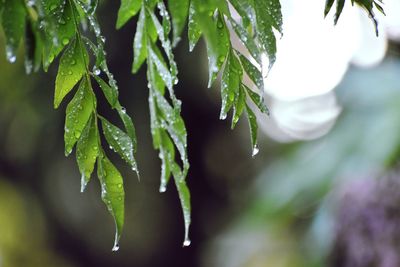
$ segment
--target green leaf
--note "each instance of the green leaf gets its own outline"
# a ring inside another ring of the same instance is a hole
[[[102,123],[103,133],[107,141],[107,142],[114,151],[119,154],[121,158],[125,160],[131,167],[133,171],[138,172],[137,165],[136,161],[133,155],[133,149],[134,145],[131,139],[127,134],[104,118],[100,116]]]
[[[78,16],[79,16],[75,6],[71,6],[70,1],[56,0],[51,0],[47,1],[41,1],[44,6],[44,11],[47,16],[45,18],[49,26],[45,28],[46,36],[44,44],[43,57],[43,65],[46,72],[48,67],[63,49],[67,45],[69,44],[76,33],[76,27],[74,23],[75,19],[79,20]]]
[[[161,113],[163,118],[163,126],[168,132],[179,152],[181,157],[181,159],[184,165],[184,169],[187,170],[189,166],[186,149],[187,145],[187,139],[186,141],[187,135],[186,128],[183,120],[179,113],[174,110],[165,98],[158,91],[154,91],[155,98],[157,106]]]
[[[336,10],[334,21],[335,25],[336,25],[338,21],[344,7],[345,1],[346,0],[337,0],[336,5],[337,3]]]
[[[97,158],[99,154],[99,136],[97,124],[97,120],[96,115],[92,113],[92,115],[89,120],[77,144],[76,153],[76,157],[78,165],[81,175],[81,192],[84,191],[89,181],[95,165]]]
[[[174,163],[175,159],[175,148],[173,143],[167,133],[164,129],[159,129],[160,137],[160,141],[161,143],[159,149],[160,151],[159,156],[162,162],[161,169],[161,179],[159,192],[165,192],[168,183],[171,175],[171,165]]]
[[[261,72],[259,71],[257,67],[252,64],[246,57],[241,54],[239,56],[243,69],[244,69],[248,76],[258,88],[261,91],[265,90],[264,89],[264,79]]]
[[[189,229],[191,222],[191,213],[190,194],[189,190],[186,184],[185,178],[185,174],[181,171],[179,166],[175,163],[173,163],[171,167],[172,167],[172,171],[174,178],[175,183],[179,196],[183,213],[185,229],[185,235],[183,245],[185,246],[189,246],[191,241],[190,242],[189,235]]]
[[[335,0],[326,0],[326,2],[324,12],[324,16],[326,17],[329,12],[330,11]]]
[[[60,64],[57,75],[56,80],[55,88],[54,107],[57,109],[63,99],[73,88],[79,81],[87,70],[88,59],[88,55],[86,49],[81,45],[77,39],[74,39],[62,56],[60,60]]]
[[[148,53],[152,63],[156,68],[156,69],[163,81],[167,88],[172,89],[174,83],[173,81],[173,77],[167,67],[160,53],[155,46],[149,46]]]
[[[140,12],[135,35],[133,44],[134,56],[132,70],[133,73],[136,73],[140,68],[146,59],[147,55],[147,50],[146,21],[146,17],[145,10],[143,7]]]
[[[235,99],[239,93],[239,88],[243,73],[242,74],[242,69],[239,61],[235,55],[234,52],[230,52],[227,61],[222,77],[221,88],[221,92],[222,104],[221,108],[220,119],[224,120],[227,116],[228,111],[229,111],[233,104]]]
[[[282,17],[281,12],[280,5],[278,0],[264,1],[266,0],[254,0],[255,5],[256,19],[257,31],[263,50],[267,52],[269,60],[269,68],[271,68],[274,63],[276,59],[276,39],[272,27],[276,28],[280,33],[282,30]]]
[[[178,72],[175,60],[174,59],[174,55],[172,50],[172,46],[168,36],[170,31],[171,25],[170,18],[165,6],[162,2],[158,2],[158,7],[160,11],[160,15],[162,16],[163,20],[163,26],[161,26],[158,20],[154,14],[151,14],[152,20],[155,27],[163,48],[167,56],[169,62],[170,70],[172,78],[172,83],[175,84],[178,82],[177,77]],[[172,88],[173,87],[168,88],[171,90]]]
[[[198,16],[194,6],[193,1],[190,2],[189,10],[188,29],[189,49],[191,53],[199,40],[202,34],[202,32],[200,26],[198,22]]]
[[[255,17],[255,11],[253,7],[254,3],[253,0],[249,1],[250,0],[229,0],[229,1],[237,12],[241,16],[242,20],[243,27],[246,28],[252,24],[253,17],[254,19]]]
[[[92,75],[95,79],[99,85],[111,107],[114,108],[116,107],[118,100],[118,90],[114,87],[109,86],[103,79],[96,75]]]
[[[12,63],[16,61],[16,53],[20,43],[22,36],[23,38],[26,17],[26,13],[23,0],[6,0],[4,3],[4,11],[2,15],[2,24],[4,31],[6,39],[6,56],[8,61]]]
[[[251,110],[247,104],[246,105],[246,111],[249,124],[250,132],[251,136],[252,154],[253,158],[259,151],[259,149],[257,143],[257,137],[258,127],[256,117],[252,110]]]
[[[119,105],[118,104],[117,109],[118,113],[123,123],[127,133],[130,138],[132,142],[133,148],[133,152],[135,153],[137,149],[137,144],[136,131],[132,120],[128,114],[126,112],[125,108],[124,108]]]
[[[267,107],[264,102],[264,100],[262,96],[256,93],[246,86],[247,85],[242,84],[242,87],[246,89],[246,91],[250,98],[253,102],[258,108],[260,111],[266,114],[269,114],[269,111]]]
[[[119,242],[123,227],[124,223],[124,204],[125,196],[122,177],[120,173],[106,156],[102,152],[98,159],[98,177],[100,181],[101,185],[101,196],[103,201],[106,205],[109,211],[113,217],[115,222],[116,228],[115,240],[114,244],[113,251],[117,251],[119,248]]]
[[[40,51],[40,47],[37,47],[38,42],[36,40],[35,34],[33,30],[33,27],[30,20],[26,20],[25,37],[24,41],[25,47],[25,72],[28,74],[32,73],[32,71],[38,67],[33,65],[36,65],[35,55],[38,54],[39,56],[39,65],[40,63],[40,59],[41,55]],[[35,52],[39,50],[39,54]]]
[[[233,129],[236,125],[239,120],[239,119],[243,112],[246,104],[246,94],[243,88],[242,83],[239,88],[239,92],[236,98],[235,97],[234,108],[234,112],[231,125],[231,129]]]
[[[207,47],[209,62],[209,78],[208,87],[211,87],[217,76],[221,68],[224,63],[230,48],[230,36],[222,15],[219,13],[214,24],[216,28],[216,36],[209,37],[217,41],[216,42],[215,47],[209,40]]]
[[[94,95],[89,86],[87,79],[83,79],[75,95],[71,101],[68,105],[66,109],[66,113],[65,130],[64,136],[65,146],[65,154],[68,155],[72,152],[72,149],[76,142],[80,137],[94,109],[95,105],[95,100]]]
[[[189,8],[189,0],[179,0],[181,1],[173,0],[169,0],[168,3],[168,7],[171,14],[173,27],[173,46],[176,46],[178,42],[179,42],[181,38],[180,37],[184,29],[186,21],[188,16]]]
[[[131,18],[136,15],[139,10],[140,10],[141,4],[141,0],[121,0],[121,5],[118,12],[118,16],[116,26],[117,29],[119,29]]]
[[[236,23],[232,18],[230,22],[236,34],[245,46],[251,55],[257,62],[261,62],[261,57],[259,48],[255,41],[255,39],[249,34],[247,30],[243,28],[241,24]]]

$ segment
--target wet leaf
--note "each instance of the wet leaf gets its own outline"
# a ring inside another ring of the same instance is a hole
[[[91,177],[97,158],[99,154],[99,138],[96,115],[92,113],[92,115],[89,120],[77,144],[76,153],[76,157],[78,165],[81,175],[81,192],[84,191]]]
[[[134,146],[131,138],[124,132],[116,126],[110,123],[109,121],[102,117],[101,118],[103,132],[108,144],[110,145],[110,148],[120,155],[120,157],[126,161],[130,165],[133,170],[137,172],[137,164],[133,154],[133,150]]]
[[[198,22],[197,14],[195,8],[193,4],[193,1],[190,2],[189,10],[188,29],[189,49],[190,53],[193,50],[200,38],[202,34],[200,26]]]
[[[100,181],[101,185],[101,196],[103,201],[106,205],[108,210],[114,218],[116,229],[115,240],[114,244],[113,251],[117,251],[119,248],[119,242],[121,235],[124,223],[124,202],[125,196],[122,176],[116,168],[108,158],[102,152],[98,159],[98,177]]]
[[[216,27],[216,35],[211,38],[216,38],[216,45],[214,46],[209,42],[207,48],[208,53],[209,65],[209,78],[208,87],[211,87],[217,76],[221,68],[224,63],[230,48],[230,39],[229,32],[227,28],[223,18],[221,14],[219,14],[216,19],[215,24],[214,22],[214,27]]]
[[[269,68],[271,68],[274,63],[276,59],[276,39],[274,34],[273,29],[274,28],[280,32],[282,32],[282,20],[281,9],[280,5],[279,0],[273,0],[269,1],[261,0],[254,0],[256,17],[256,21],[258,37],[262,46],[263,50],[267,52],[269,60]]]
[[[230,110],[235,100],[239,93],[239,88],[243,73],[242,74],[242,69],[239,61],[234,52],[230,52],[229,56],[228,56],[226,65],[222,76],[221,89],[221,94],[222,102],[220,115],[220,119],[224,120],[227,116],[228,111]]]
[[[117,29],[121,28],[129,19],[136,15],[139,10],[140,10],[141,4],[141,0],[121,0],[121,5],[118,12],[118,16],[116,26]]]
[[[246,91],[250,98],[253,102],[258,108],[262,113],[269,114],[269,111],[266,105],[265,105],[263,97],[259,94],[256,93],[246,86],[247,85],[242,84],[242,86]]]
[[[57,75],[56,79],[55,88],[54,107],[57,109],[63,99],[73,88],[79,81],[85,73],[87,69],[88,59],[88,55],[86,50],[80,44],[75,38],[68,47],[62,56],[60,60],[60,64]]]
[[[178,193],[183,213],[185,229],[185,234],[184,239],[183,246],[189,246],[191,242],[189,238],[189,229],[191,222],[191,211],[190,196],[190,192],[186,184],[185,177],[187,176],[181,170],[179,166],[175,163],[173,163],[171,167],[172,167],[172,171],[174,178],[175,183]]]
[[[146,19],[145,10],[143,7],[140,12],[135,35],[133,44],[134,56],[132,70],[133,73],[136,73],[140,68],[146,59],[147,55],[147,45],[146,24]]]
[[[45,29],[45,39],[43,53],[43,64],[45,71],[53,61],[63,49],[67,45],[71,42],[76,33],[76,28],[74,22],[74,18],[78,19],[78,13],[75,7],[70,4],[70,1],[60,0],[52,0],[48,1],[41,1],[43,4],[45,14],[47,14],[44,23],[48,25]]]
[[[83,79],[75,95],[71,101],[68,105],[66,111],[65,130],[64,134],[65,148],[65,154],[68,155],[72,152],[73,147],[80,137],[94,109],[95,105],[95,99],[87,80]]]
[[[248,105],[246,103],[245,108],[246,106],[246,111],[249,124],[250,133],[251,137],[252,154],[253,158],[258,152],[259,151],[257,143],[258,126],[256,117],[255,115]]]
[[[233,129],[236,125],[239,120],[239,119],[243,112],[246,104],[246,94],[242,85],[240,85],[239,90],[239,92],[236,98],[235,97],[234,108],[234,112],[232,120],[231,128]]]
[[[4,3],[4,11],[1,18],[5,36],[6,38],[6,56],[8,61],[12,63],[16,62],[16,53],[19,46],[22,38],[24,34],[24,29],[26,17],[26,14],[23,0],[6,0]]]
[[[132,142],[133,148],[133,152],[135,153],[137,149],[137,145],[136,132],[133,122],[131,118],[126,112],[125,108],[121,107],[123,106],[118,105],[117,108],[118,113],[123,123],[127,133],[130,138]]]
[[[118,100],[118,92],[115,87],[112,87],[107,84],[103,79],[96,75],[93,75],[93,76],[99,85],[111,107],[114,108],[116,107]]]
[[[189,0],[179,0],[181,1],[173,0],[169,0],[168,3],[168,7],[171,14],[173,27],[173,44],[175,47],[181,38],[181,35],[184,29],[186,21],[188,17],[189,9]]]
[[[242,64],[243,68],[247,74],[248,76],[258,88],[261,91],[265,90],[264,89],[264,79],[260,70],[255,66],[244,56],[240,54],[239,56],[241,64]]]

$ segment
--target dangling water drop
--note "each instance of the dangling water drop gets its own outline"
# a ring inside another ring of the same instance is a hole
[[[115,252],[119,250],[119,244],[116,242],[113,247],[112,250],[114,252]]]
[[[190,246],[191,242],[191,240],[187,238],[186,238],[183,243],[183,246],[186,247]]]
[[[257,145],[256,144],[253,148],[252,155],[252,157],[254,157],[259,153],[259,149]]]
[[[165,184],[161,184],[159,190],[160,193],[162,193],[166,192],[166,185]]]

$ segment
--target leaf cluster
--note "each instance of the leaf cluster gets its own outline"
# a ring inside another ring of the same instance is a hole
[[[137,16],[136,30],[133,39],[133,51],[132,74],[147,66],[147,71],[151,133],[154,149],[158,150],[161,163],[160,192],[165,192],[171,176],[177,189],[182,208],[185,227],[184,245],[190,245],[189,230],[191,219],[190,194],[186,181],[189,169],[187,150],[187,132],[181,113],[181,101],[175,96],[174,87],[178,82],[178,69],[174,57],[173,49],[179,42],[186,27],[189,43],[189,51],[193,50],[201,38],[206,41],[209,69],[208,87],[212,86],[220,75],[221,108],[220,119],[224,120],[232,112],[231,127],[235,127],[240,117],[245,113],[249,123],[253,156],[257,154],[257,120],[253,109],[257,109],[262,113],[268,114],[268,109],[264,103],[263,95],[264,81],[266,75],[276,60],[276,35],[283,34],[280,0],[121,0],[116,23],[117,30]],[[21,42],[25,45],[25,72],[37,71],[42,67],[45,72],[56,58],[60,56],[57,76],[55,83],[54,107],[58,108],[68,94],[74,94],[66,109],[64,140],[66,156],[70,155],[75,147],[77,164],[81,175],[81,190],[85,189],[96,167],[103,200],[114,219],[116,227],[115,241],[113,250],[117,250],[124,220],[124,193],[123,178],[118,170],[108,158],[105,146],[116,152],[139,176],[135,155],[137,144],[134,123],[118,100],[118,86],[107,65],[105,43],[96,15],[99,0],[0,0],[0,17],[6,40],[6,57],[11,63],[16,61],[16,52]],[[123,130],[98,113],[96,91],[102,91],[111,109],[118,113]],[[376,22],[373,12],[374,7],[383,12],[380,1],[355,0],[368,11],[372,19]],[[345,0],[337,0],[336,23],[342,11]],[[335,0],[326,0],[325,16],[331,8]],[[233,36],[241,41],[241,47],[236,47],[232,40]],[[270,63],[266,66],[261,63],[265,55]]]

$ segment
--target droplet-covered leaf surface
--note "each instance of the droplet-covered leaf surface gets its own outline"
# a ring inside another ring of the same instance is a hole
[[[136,15],[139,10],[140,10],[141,4],[141,0],[121,0],[121,5],[118,12],[118,15],[116,27],[118,29],[122,27],[129,19]]]
[[[65,143],[65,154],[68,155],[72,152],[73,147],[80,137],[94,109],[95,104],[95,100],[92,92],[87,80],[83,79],[74,97],[68,105],[66,111],[66,116],[64,137]]]
[[[106,205],[109,211],[113,217],[115,222],[116,228],[115,240],[113,250],[118,250],[119,245],[119,241],[122,231],[124,223],[124,203],[125,195],[122,176],[116,168],[108,158],[104,154],[100,154],[98,161],[98,177],[100,181],[101,185],[101,196],[103,201]]]
[[[12,63],[16,62],[16,53],[24,33],[25,21],[26,19],[25,4],[23,0],[5,0],[4,4],[4,11],[1,17],[3,27],[6,39],[6,56],[8,61]]]
[[[79,81],[85,73],[87,69],[88,65],[88,56],[87,52],[76,38],[75,38],[65,51],[60,60],[60,64],[57,75],[56,80],[55,88],[54,107],[57,109],[63,99],[73,88]]]
[[[131,139],[127,134],[104,118],[101,118],[102,125],[104,135],[111,149],[118,153],[121,157],[123,159],[130,165],[133,170],[137,171],[137,166],[136,161],[133,155],[133,148],[134,146]]]
[[[97,158],[99,154],[99,136],[96,118],[95,114],[92,114],[77,144],[76,151],[76,157],[78,165],[81,175],[81,192],[84,191],[89,181],[95,165]]]

